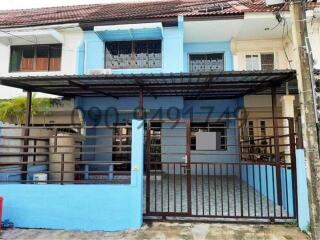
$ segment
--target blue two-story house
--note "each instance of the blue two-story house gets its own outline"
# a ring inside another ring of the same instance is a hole
[[[273,47],[274,52],[264,49],[260,54],[240,48],[243,41],[253,41],[251,28],[273,25],[277,20],[269,16],[263,21],[254,22],[245,15],[267,12],[269,8],[262,3],[226,1],[215,3],[211,1],[166,1],[160,2],[65,7],[11,12],[5,13],[0,23],[4,33],[0,40],[8,54],[8,72],[0,78],[1,85],[19,88],[28,92],[28,105],[25,126],[3,126],[0,137],[3,149],[21,149],[17,151],[1,151],[0,158],[1,180],[0,193],[4,198],[4,217],[10,219],[19,227],[94,230],[119,230],[140,228],[144,219],[176,219],[238,221],[284,222],[297,220],[299,207],[306,200],[297,201],[298,184],[296,166],[297,162],[295,134],[297,110],[294,102],[296,71],[278,68],[281,48]],[[73,101],[75,108],[74,114],[80,114],[83,124],[70,126],[36,126],[31,123],[32,91],[62,96]],[[281,37],[281,32],[264,32],[261,42]],[[247,69],[238,69],[243,61]],[[18,19],[28,19],[24,24]],[[20,128],[20,134],[12,136]]]

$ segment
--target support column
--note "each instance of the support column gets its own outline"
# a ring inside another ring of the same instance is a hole
[[[144,182],[144,176],[143,172],[144,168],[144,124],[143,120],[132,120],[132,132],[131,155],[131,185],[134,190],[134,195],[133,199],[135,208],[136,209],[135,216],[130,216],[134,221],[137,229],[141,227],[143,223],[143,215],[144,193],[144,188],[143,190]]]
[[[138,111],[138,115],[139,119],[143,119],[144,117],[144,113],[143,109],[144,111],[143,96],[143,89],[140,89],[139,96],[139,102]]]
[[[31,116],[32,100],[32,92],[28,91],[27,93],[26,114],[25,122],[25,126],[30,126],[31,122]]]
[[[282,195],[281,176],[281,169],[280,158],[279,143],[278,124],[277,100],[276,91],[276,87],[272,87],[272,113],[273,125],[274,145],[275,160],[276,166],[276,178],[277,198],[277,202],[281,207],[282,203]]]
[[[285,96],[281,96],[280,103],[281,101],[282,113],[282,117],[290,118],[294,118],[294,104],[295,96],[293,95],[283,95]],[[283,140],[282,144],[287,145],[289,146],[283,146],[283,150],[286,155],[285,157],[286,163],[290,163],[290,145],[289,147],[290,142],[290,138],[288,137],[284,137]],[[287,136],[289,136],[289,120],[287,119],[283,119],[282,122],[282,124],[284,128],[282,128],[282,135]]]
[[[30,91],[27,92],[26,111],[25,123],[24,138],[24,146],[28,146],[29,145],[29,141],[28,137],[30,136],[30,130],[29,128],[31,124],[31,119],[32,101],[32,92]],[[29,165],[25,164],[22,167],[22,171],[25,172],[28,170],[28,166]],[[27,155],[23,155],[23,163],[26,163],[28,162],[28,157]],[[22,180],[27,180],[28,175],[27,173],[23,173],[22,176]],[[28,147],[24,147],[23,149],[23,153],[26,154],[28,153]]]

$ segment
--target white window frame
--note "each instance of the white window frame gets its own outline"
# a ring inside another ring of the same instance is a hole
[[[276,56],[275,52],[269,51],[265,52],[249,52],[244,54],[244,65],[246,70],[249,71],[253,69],[248,70],[250,69],[247,68],[247,64],[246,60],[247,56],[251,56],[252,57],[253,55],[257,55],[258,57],[258,59],[259,69],[252,70],[254,71],[258,71],[262,69],[261,58],[261,54],[273,54],[274,60],[274,69],[276,69]]]

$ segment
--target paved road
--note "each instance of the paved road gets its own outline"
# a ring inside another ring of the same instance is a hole
[[[167,240],[179,240],[177,239],[190,240],[196,239],[198,240],[211,239],[224,240],[222,239],[233,240],[300,240],[310,239],[306,235],[298,231],[296,227],[285,225],[260,225],[228,224],[178,223],[155,223],[143,226],[142,230],[112,233],[104,232],[90,232],[68,231],[46,230],[20,229],[16,229],[4,231],[1,236],[0,239],[11,240],[11,239],[20,240],[78,240],[108,239],[142,240],[146,239]]]

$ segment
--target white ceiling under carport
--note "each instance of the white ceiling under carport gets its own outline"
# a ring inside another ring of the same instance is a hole
[[[250,13],[245,15],[244,18],[240,19],[209,20],[207,21],[186,21],[185,24],[184,41],[188,43],[201,42],[206,42],[229,41],[232,39],[245,40],[272,39],[281,38],[283,33],[283,28],[285,29],[284,34],[287,35],[287,30],[291,32],[291,22],[289,18],[289,14],[284,14],[285,20],[279,24],[274,14],[272,13]],[[284,22],[286,23],[284,27]]]

